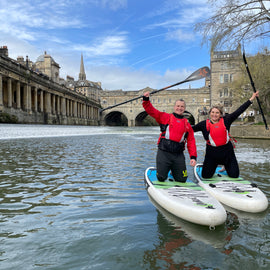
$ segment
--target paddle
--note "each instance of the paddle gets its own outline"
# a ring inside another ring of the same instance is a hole
[[[204,78],[208,76],[210,76],[210,71],[208,67],[206,66],[199,69],[194,72],[188,77],[184,80],[169,86],[162,88],[158,90],[155,90],[149,93],[152,95],[159,92],[170,88],[176,86],[190,81],[199,80]],[[126,101],[113,105],[103,109],[100,109],[100,113],[106,110],[122,105],[135,100],[139,99],[143,97],[143,95],[136,97]]]
[[[256,92],[255,84],[254,83],[250,72],[249,69],[245,55],[245,51],[243,49],[243,60],[245,64],[246,69],[250,80],[250,82],[254,92]],[[270,129],[268,128],[266,120],[262,109],[260,101],[258,97],[256,97],[260,111],[265,125],[266,130]]]

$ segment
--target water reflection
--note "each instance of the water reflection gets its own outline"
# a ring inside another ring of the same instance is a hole
[[[195,254],[189,258],[186,258],[182,253],[188,245],[193,245],[194,241],[205,249],[207,249],[209,253],[213,253],[213,248],[218,249],[226,255],[230,254],[233,250],[229,246],[230,241],[232,238],[232,233],[239,228],[239,221],[237,216],[232,213],[228,213],[228,217],[226,223],[217,227],[212,231],[208,227],[190,223],[186,221],[174,216],[158,205],[149,197],[151,201],[157,209],[157,220],[159,235],[159,242],[153,250],[145,252],[144,259],[146,264],[150,264],[152,268],[150,269],[159,269],[160,266],[164,269],[192,269],[197,266],[200,270],[200,264],[196,265],[196,259]],[[213,267],[220,267],[218,265],[213,265]],[[196,256],[200,256],[198,253]],[[224,255],[222,261],[225,258]]]

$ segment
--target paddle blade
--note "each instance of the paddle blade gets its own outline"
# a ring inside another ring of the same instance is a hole
[[[203,67],[197,70],[190,75],[185,81],[192,81],[202,79],[207,77],[210,76],[210,69],[206,66],[204,67]]]

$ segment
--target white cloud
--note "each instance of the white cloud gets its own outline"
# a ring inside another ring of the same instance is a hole
[[[117,10],[123,8],[125,8],[127,5],[127,0],[102,0],[97,2],[103,6],[101,7],[108,7],[113,10]]]
[[[175,31],[169,31],[166,36],[167,39],[170,40],[175,40],[181,42],[187,42],[194,41],[196,38],[195,34],[192,32],[184,32],[183,30],[179,29]]]
[[[127,39],[127,34],[126,32],[123,32],[113,35],[106,36],[98,38],[94,41],[94,45],[90,46],[84,45],[76,45],[73,49],[77,51],[81,51],[86,53],[86,55],[90,57],[103,56],[113,56],[122,55],[128,53],[130,50],[128,46]]]
[[[96,67],[92,67],[89,71],[89,66],[87,73],[87,79],[90,80],[99,81],[102,83],[102,88],[109,90],[117,90],[121,89],[125,91],[134,90],[140,90],[149,87],[155,89],[159,89],[176,83],[182,81],[188,77],[195,70],[182,69],[184,70],[168,70],[163,74],[147,70],[135,70],[125,67],[117,67],[111,68],[111,66],[98,66]],[[178,87],[181,88],[187,88],[190,86],[188,84],[184,84]],[[200,82],[201,86],[204,84]]]
[[[162,76],[156,73],[144,70],[135,70],[125,67],[116,67],[112,68],[111,66],[98,66],[89,71],[87,77],[92,78],[96,78],[97,81],[102,81],[102,89],[115,90],[121,89],[124,90],[139,90],[144,88],[148,86],[152,88],[157,87],[158,82],[162,82]]]

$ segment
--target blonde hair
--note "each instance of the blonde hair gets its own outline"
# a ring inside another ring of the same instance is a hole
[[[223,106],[220,104],[216,104],[218,105],[214,105],[210,108],[209,113],[210,114],[213,108],[214,110],[214,108],[218,110],[219,110],[219,111],[222,117],[223,115]]]

